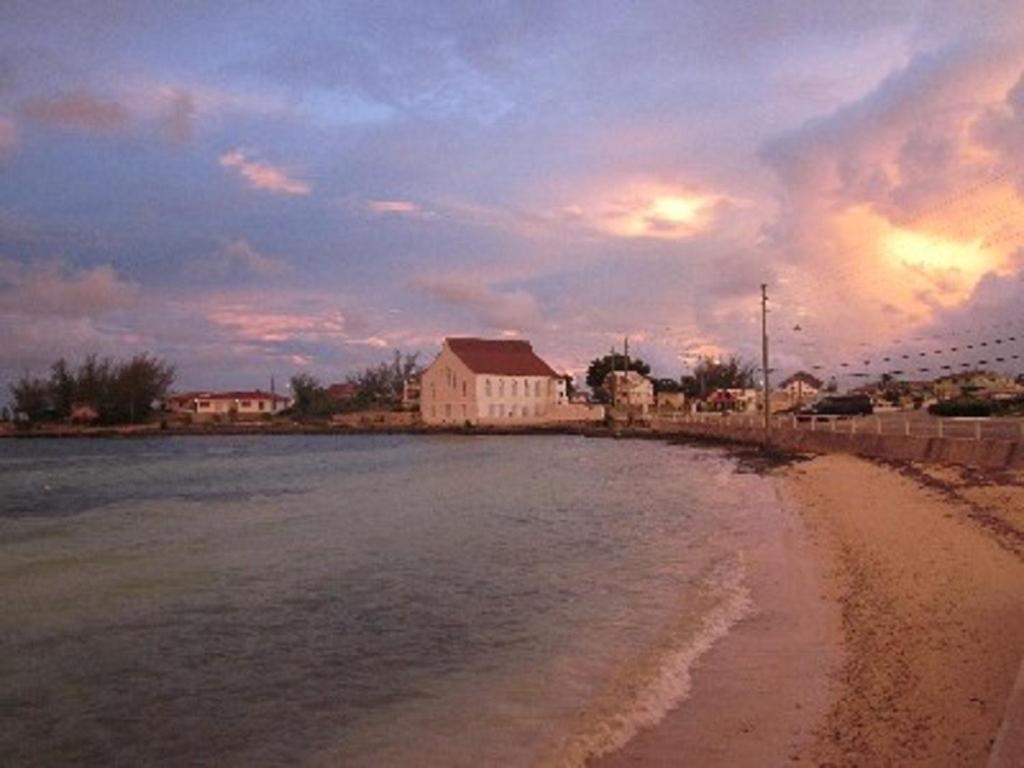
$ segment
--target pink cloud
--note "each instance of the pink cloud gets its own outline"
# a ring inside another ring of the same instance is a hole
[[[248,185],[253,188],[279,194],[298,196],[308,195],[311,191],[311,187],[307,182],[289,177],[285,171],[270,164],[251,161],[242,150],[236,149],[222,155],[219,160],[221,166],[237,171],[245,180]]]
[[[0,156],[14,149],[18,142],[18,134],[15,124],[10,120],[0,116]]]
[[[372,200],[367,203],[367,207],[371,212],[384,215],[391,215],[412,217],[419,218],[428,218],[433,217],[433,213],[424,209],[419,205],[413,202],[405,200]]]
[[[244,238],[237,238],[225,244],[216,254],[205,261],[207,266],[226,274],[245,273],[267,278],[279,277],[289,272],[289,267],[286,262],[278,258],[261,253]]]
[[[171,88],[166,95],[168,105],[162,120],[162,126],[165,137],[170,144],[177,146],[181,146],[191,143],[194,136],[194,130],[193,121],[197,111],[197,106],[191,93],[181,88]]]
[[[491,329],[523,331],[536,329],[542,325],[541,310],[534,296],[524,290],[499,291],[479,282],[453,279],[446,280],[424,279],[417,283],[418,288],[441,303],[467,310],[477,322]]]
[[[52,315],[69,318],[97,316],[108,312],[130,308],[136,304],[139,286],[122,280],[111,267],[105,266],[73,271],[58,261],[22,263],[8,259],[0,259],[0,313],[27,316]]]
[[[312,313],[272,310],[245,303],[217,307],[208,312],[208,317],[211,322],[232,332],[237,338],[249,341],[262,342],[342,340],[347,340],[346,319],[342,312],[332,311]]]
[[[77,89],[51,99],[37,99],[27,102],[23,107],[23,113],[30,119],[68,129],[97,134],[112,134],[120,132],[127,127],[130,117],[127,109],[119,102],[101,100],[85,89]]]

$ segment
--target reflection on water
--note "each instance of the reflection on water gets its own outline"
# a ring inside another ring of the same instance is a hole
[[[122,763],[429,765],[570,762],[608,738],[607,720],[628,729],[633,705],[647,708],[668,663],[707,637],[709,619],[736,605],[737,551],[743,532],[743,511],[765,481],[732,474],[727,461],[709,453],[651,443],[551,437],[295,437],[0,442],[0,760],[1,764]]]

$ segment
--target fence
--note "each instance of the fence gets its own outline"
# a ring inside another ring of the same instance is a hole
[[[1024,419],[1004,418],[952,418],[934,417],[918,412],[908,413],[892,412],[870,416],[848,417],[780,415],[772,416],[772,432],[788,431],[826,432],[855,435],[895,435],[907,437],[944,438],[950,439],[1024,441]],[[759,414],[713,413],[661,413],[655,419],[672,423],[714,425],[730,428],[763,430],[763,416]]]

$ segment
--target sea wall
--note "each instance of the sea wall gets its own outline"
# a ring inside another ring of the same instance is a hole
[[[1024,443],[1011,440],[913,436],[869,433],[853,434],[841,432],[817,431],[784,427],[774,429],[771,436],[772,445],[782,450],[813,453],[843,452],[871,458],[955,464],[992,469],[1024,467]],[[658,433],[684,435],[747,444],[763,444],[764,434],[760,428],[744,425],[708,422],[683,422],[654,418],[651,428]]]

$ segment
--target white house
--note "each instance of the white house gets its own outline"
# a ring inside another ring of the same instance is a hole
[[[530,343],[523,340],[491,340],[475,338],[446,338],[438,356],[423,373],[421,379],[420,410],[424,423],[430,425],[530,425],[558,421],[603,418],[603,413],[559,403],[560,376],[534,352]]]
[[[799,371],[781,382],[778,388],[787,394],[790,404],[799,405],[815,398],[824,386],[823,382],[811,374]]]
[[[258,416],[264,414],[275,414],[288,408],[291,404],[290,398],[281,395],[256,390],[252,391],[207,392],[191,392],[178,394],[168,397],[165,403],[166,409],[173,413],[187,413],[199,416]]]

